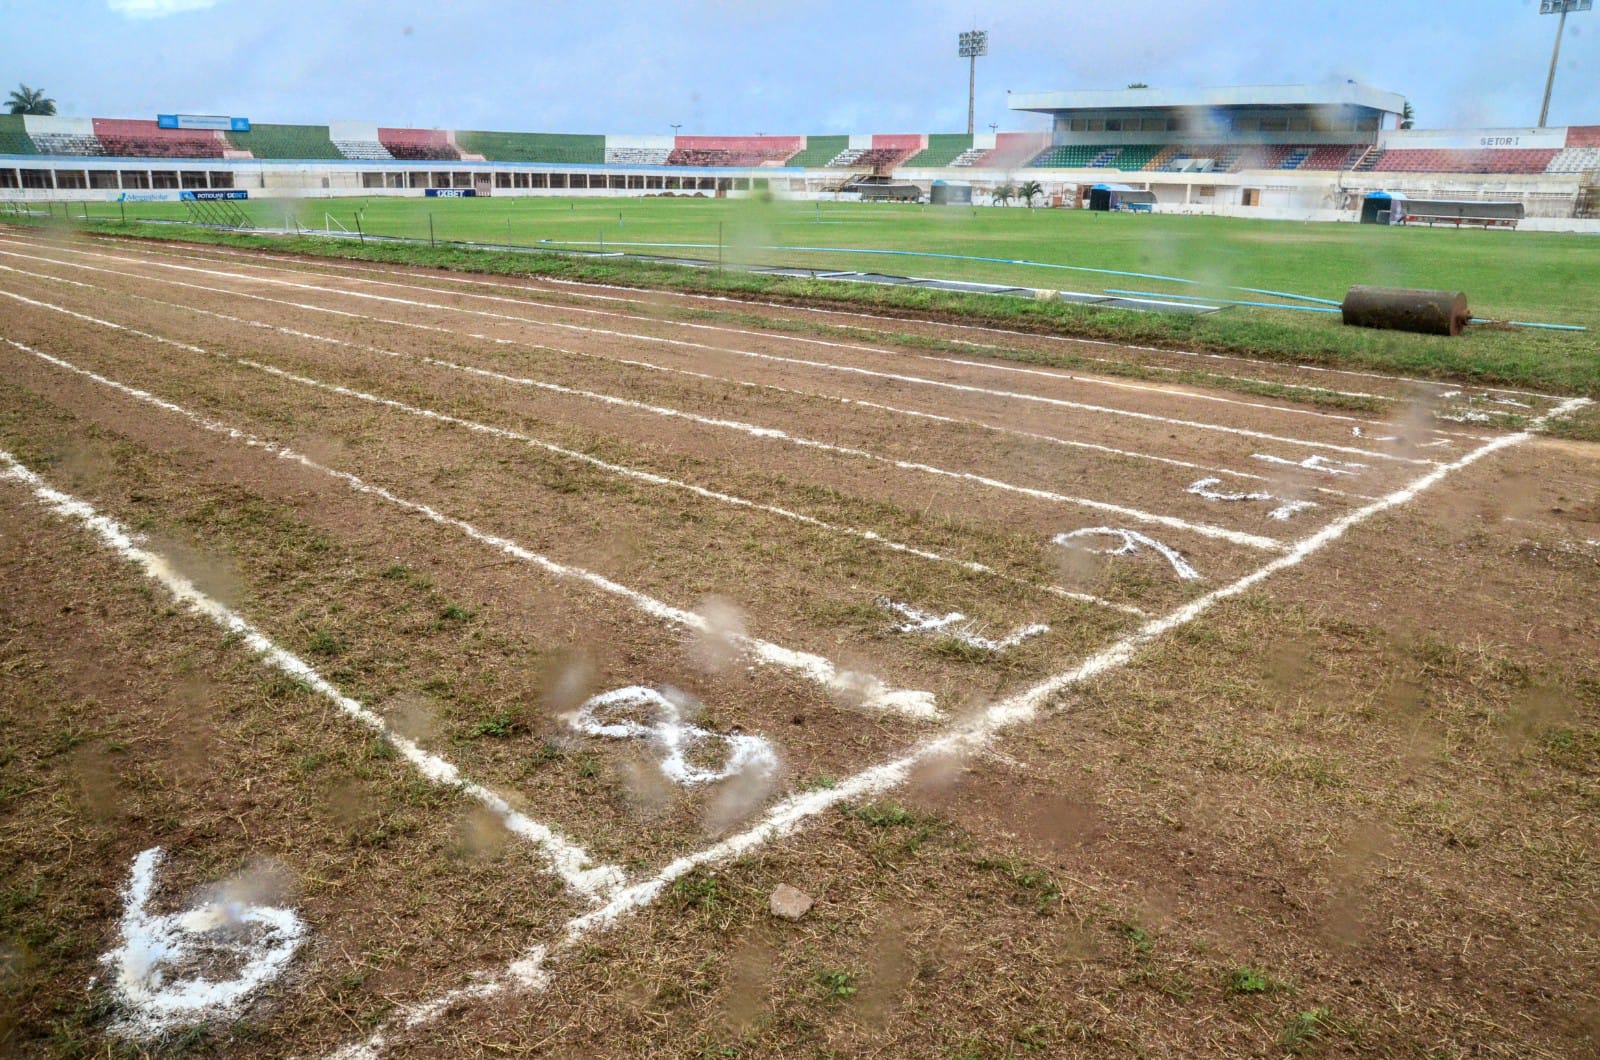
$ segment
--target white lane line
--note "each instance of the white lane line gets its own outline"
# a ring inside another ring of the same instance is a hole
[[[608,296],[588,292],[599,290],[656,295],[668,300],[689,300],[777,309],[815,316],[836,316],[893,324],[915,324],[1013,337],[1245,364],[1258,368],[1266,364],[1287,369],[1420,386],[1444,394],[1452,385],[1410,376],[1278,362],[1213,352],[1163,348],[1122,342],[924,319],[708,294],[635,287],[554,277],[525,277],[531,284],[496,283],[443,274],[438,278],[454,283],[505,288],[552,294],[562,293],[535,284],[584,289],[565,293],[578,297],[637,305],[663,305],[647,298]],[[1355,391],[1343,391],[1260,378],[1218,374],[1222,378],[1362,398],[1402,401],[1406,398]],[[209,247],[210,252],[248,261],[262,257],[297,264],[277,251],[236,251]],[[1562,399],[1551,394],[1502,387],[1474,386],[1483,392],[1516,395],[1550,402]],[[217,260],[192,249],[188,254],[148,249],[141,245],[138,249],[148,256],[165,256],[185,260],[213,261]],[[348,271],[410,277],[410,273],[318,261],[320,265]],[[95,235],[93,241],[126,248],[133,239]],[[979,349],[1005,349],[994,344],[962,340],[949,340]],[[1143,366],[1162,371],[1181,372],[1187,369],[1156,365]],[[1124,363],[1105,358],[1089,358],[1107,363]]]
[[[658,406],[651,406],[625,399],[585,392],[425,357],[426,362],[522,385],[530,385],[603,400],[609,403],[746,433],[751,436],[881,463],[895,468],[970,483],[1035,499],[1119,516],[1152,525],[1159,525],[1263,551],[1282,551],[1286,546],[1276,539],[1088,498],[1077,497],[1020,485],[969,472],[955,471],[924,463],[883,456],[861,449],[839,446],[794,435],[784,431],[730,420],[719,420]],[[617,465],[515,432],[505,434],[614,473],[635,477],[648,476],[648,481],[696,490],[700,488],[649,473]],[[733,498],[730,500],[790,518],[801,518],[815,525],[880,542],[884,540],[871,532],[831,526],[786,510]],[[0,295],[64,312],[72,311],[0,290]],[[373,397],[339,387],[338,392],[374,401]],[[420,410],[435,419],[444,415],[428,410]],[[716,493],[716,499],[730,501],[729,495]],[[325,387],[332,385],[310,380],[310,385]],[[943,558],[931,553],[920,554],[927,558]],[[450,420],[465,426],[469,421],[454,419]],[[909,546],[900,546],[900,551],[910,551]],[[410,406],[394,405],[418,412]]]
[[[729,348],[687,341],[554,322],[548,326],[589,334],[695,349],[714,353],[806,367],[1011,400],[1027,401],[1061,408],[1224,433],[1302,447],[1323,449],[1403,463],[1434,466],[1439,462],[1372,451],[1339,444],[1280,436],[1238,427],[1182,419],[1013,391],[999,390],[841,364]],[[443,305],[364,292],[338,290],[273,278],[249,276],[143,259],[133,259],[82,251],[69,251],[86,256],[252,282],[269,284],[334,295],[528,324],[527,320],[506,314]],[[437,328],[449,334],[451,329]]]
[[[7,451],[0,449],[0,478],[20,482],[49,510],[83,525],[113,551],[137,566],[147,577],[163,586],[178,602],[237,636],[266,664],[301,682],[335,704],[343,713],[384,738],[429,781],[445,787],[457,788],[493,812],[511,833],[536,845],[551,868],[574,892],[596,901],[620,887],[626,879],[620,866],[595,864],[586,851],[548,826],[524,815],[493,790],[462,778],[458,767],[393,730],[384,719],[359,701],[340,692],[305,661],[281,647],[236,612],[201,591],[164,556],[141,547],[122,525],[97,511],[86,502],[54,489]]]
[[[440,269],[437,276],[424,277],[400,270],[365,267],[319,259],[315,267],[346,272],[420,280],[431,279],[454,284],[561,297],[572,297],[637,306],[671,307],[645,298],[627,298],[584,291],[561,291],[531,283],[514,283],[509,275],[499,282],[458,277]],[[934,322],[814,307],[690,293],[644,289],[648,292],[669,297],[789,310],[812,315],[837,315],[886,322],[929,324]],[[220,263],[235,260],[255,263],[260,268],[275,268],[260,263],[262,259],[286,263],[275,271],[300,272],[293,266],[310,264],[283,257],[272,251],[243,252],[211,247],[206,253],[191,249],[187,253],[144,248],[145,255],[190,261]],[[1244,362],[1259,367],[1268,362],[1216,354],[1173,350],[1093,340],[940,322],[940,327],[993,331],[1000,334],[1059,342],[1072,342],[1150,352]],[[1201,370],[1204,375],[1216,379],[1278,387],[1315,394],[1405,403],[1408,397],[1347,390]],[[1147,370],[1177,374],[1193,370],[1173,366],[1135,362],[1076,353],[1072,354],[1085,360],[1111,365],[1134,363]],[[1404,377],[1313,368],[1317,371],[1439,387],[1437,383]],[[593,287],[606,290],[635,291],[639,289],[549,277],[537,281],[571,287]],[[956,339],[946,339],[971,348],[1004,351],[1012,348],[995,344]],[[115,246],[125,246],[126,240],[96,236],[94,241]],[[535,305],[583,310],[558,303],[531,302]],[[420,283],[414,289],[449,293]],[[656,320],[660,318],[634,314],[631,319]],[[884,335],[880,330],[856,328],[880,337]],[[1502,390],[1494,392],[1517,393],[1523,392]],[[1548,399],[1548,395],[1527,394]],[[1284,368],[1301,367],[1281,364]]]
[[[859,399],[716,375],[637,359],[616,357],[552,345],[451,329],[409,321],[371,316],[307,303],[171,279],[159,279],[129,272],[0,251],[1,255],[175,287],[197,290],[331,315],[539,351],[748,388],[871,409],[897,415],[969,427],[1043,443],[1162,464],[1229,477],[1266,482],[1268,476],[1073,439],[1008,428],[978,420],[947,416]],[[135,293],[116,292],[120,296],[321,341],[343,343],[338,340]],[[97,290],[102,289],[66,278],[0,265],[0,271]],[[1367,500],[1376,499],[1368,495],[1325,487],[1315,487],[1318,492]],[[385,352],[375,347],[344,343],[353,347]]]
[[[831,691],[865,707],[893,711],[924,719],[941,716],[932,693],[891,688],[869,675],[840,670],[820,655],[789,649],[748,636],[734,641],[759,662],[791,670]],[[478,432],[537,445],[545,445],[514,432],[475,423],[387,399],[301,377],[269,365],[220,354],[68,310],[61,310],[69,315],[206,356],[227,360],[283,379],[413,414],[438,422],[447,422]],[[702,633],[711,630],[706,620],[580,568],[567,566],[523,549],[516,556],[555,574],[581,580],[614,595],[620,596],[652,615]],[[465,522],[440,516],[446,523],[507,551],[515,543],[481,534]],[[370,491],[424,514],[438,515],[431,510],[382,492],[375,485]],[[675,481],[651,475],[649,481],[661,478],[661,484],[674,485]],[[740,499],[741,506],[756,508],[763,507]],[[354,477],[339,474],[354,486]],[[13,293],[0,291],[0,295],[17,298]]]
[[[475,982],[469,995],[457,990],[443,996],[453,999],[484,999],[519,989],[543,989],[550,980],[545,961],[652,904],[676,880],[700,866],[727,863],[797,831],[809,820],[840,803],[876,796],[907,781],[920,764],[971,755],[1007,729],[1035,721],[1051,700],[1072,688],[1126,666],[1146,646],[1283,571],[1292,569],[1345,536],[1350,530],[1380,514],[1405,505],[1452,474],[1492,454],[1527,441],[1547,422],[1589,404],[1586,398],[1569,399],[1520,433],[1499,437],[1427,473],[1406,486],[1341,517],[1296,544],[1292,551],[1231,583],[1157,618],[1081,663],[985,709],[960,728],[920,742],[899,758],[870,767],[832,787],[793,795],[773,808],[754,826],[699,851],[674,860],[649,877],[619,892],[606,906],[570,920],[556,941],[535,946],[497,975]],[[405,1007],[373,1034],[330,1054],[343,1060],[377,1057],[388,1047],[390,1035],[434,1021],[447,1010],[437,999]]]
[[[687,292],[640,288],[555,277],[540,277],[541,281],[554,285],[659,295],[665,298],[706,301],[739,305],[752,305],[813,315],[838,316],[891,324],[919,324],[947,329],[984,333],[1059,343],[1067,343],[1244,364],[1259,368],[1264,364],[1295,370],[1354,378],[1415,385],[1443,392],[1451,385],[1416,377],[1284,362],[1212,352],[1156,347],[1126,342],[1033,332],[990,326],[938,321],[846,310]],[[1488,393],[1509,394],[1549,401],[1561,399],[1550,394],[1502,387],[1474,386]],[[978,348],[1000,348],[988,343],[951,340]],[[1327,391],[1345,396],[1366,397],[1385,397],[1357,392]],[[1272,380],[1229,376],[1251,382],[1277,383]],[[646,299],[621,299],[642,304],[655,304]],[[1282,384],[1317,390],[1323,389],[1295,384]]]
[[[981,562],[962,559],[904,544],[871,531],[837,525],[785,509],[733,497],[733,502],[830,532],[852,537],[895,552],[934,562],[952,565],[964,570],[1056,596],[1109,609],[1136,617],[1149,617],[1143,609],[1047,583],[1037,582],[1006,573]],[[355,349],[361,349],[388,356],[409,358],[438,366],[517,383],[525,382],[519,378],[419,355],[411,355],[304,332],[277,325],[235,317],[216,312],[136,295],[132,297],[262,329]],[[563,455],[583,460],[608,471],[614,471],[621,465],[612,465],[587,456],[574,456],[575,452],[514,432],[516,438]],[[80,282],[23,271],[0,265],[0,271],[58,281],[93,290],[104,290]],[[648,480],[655,484],[681,485],[675,481],[655,477]],[[700,495],[726,501],[732,496],[707,492]],[[567,389],[526,379],[528,385],[547,386],[559,391]],[[622,402],[626,400],[605,395],[594,395],[596,399]],[[0,291],[0,296],[23,299],[21,295]],[[36,302],[40,306],[66,312],[72,311]],[[228,359],[227,355],[205,351],[211,355]],[[699,491],[699,487],[682,484],[684,488]],[[663,410],[663,414],[678,414],[673,410]]]
[[[1372,425],[1384,425],[1384,421],[1314,410],[1255,402],[1192,390],[1032,368],[957,359],[771,331],[766,332],[730,326],[678,320],[578,306],[534,303],[526,299],[468,291],[452,292],[421,284],[368,278],[364,276],[343,277],[315,271],[316,267],[293,267],[253,262],[247,266],[314,280],[355,282],[436,295],[467,297],[526,309],[543,308],[620,320],[640,321],[743,337],[804,344],[889,357],[901,357],[938,364],[952,364],[987,371],[1015,373],[1069,382],[1151,393],[1281,413]],[[154,264],[159,257],[219,264],[225,263],[202,255],[147,254],[141,255]],[[513,318],[536,325],[560,326],[559,322],[533,317]],[[358,293],[336,288],[322,288],[348,294]],[[268,277],[247,277],[272,283]]]

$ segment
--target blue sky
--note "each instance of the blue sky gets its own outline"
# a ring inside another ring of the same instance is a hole
[[[686,133],[817,133],[963,130],[967,71],[955,54],[955,34],[976,22],[991,32],[991,53],[979,66],[978,127],[1039,128],[1044,119],[1007,111],[1005,92],[1119,87],[1134,81],[1172,87],[1357,78],[1410,97],[1422,126],[1530,125],[1537,119],[1556,19],[1537,15],[1537,0],[1446,0],[1424,30],[1386,29],[1415,6],[1376,0],[1285,4],[1258,0],[1128,0],[1097,4],[1018,0],[986,13],[978,3],[791,0],[781,3],[704,0],[566,2],[562,0],[330,0],[321,4],[270,0],[57,0],[44,4],[0,0],[0,84],[44,86],[67,115],[146,117],[161,111],[226,113],[263,121],[314,122],[345,118],[427,127],[665,134],[676,121]],[[1600,11],[1570,17],[1550,123],[1600,124]]]

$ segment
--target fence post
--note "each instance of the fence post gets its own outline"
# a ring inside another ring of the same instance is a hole
[[[354,214],[358,229],[358,236],[361,244],[364,246],[364,230],[361,221],[361,211],[357,210]]]
[[[723,222],[719,221],[718,226],[718,268],[719,272],[723,270],[723,259],[724,255],[723,248]]]
[[[430,237],[430,247],[436,247],[436,243],[434,229],[434,222],[432,213],[430,212],[428,216]]]

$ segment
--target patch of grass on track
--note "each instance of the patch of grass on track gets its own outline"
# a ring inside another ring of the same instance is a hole
[[[1477,313],[1489,317],[1600,326],[1600,290],[1586,280],[1598,247],[1593,237],[1550,233],[1455,231],[1168,216],[1093,216],[1084,211],[902,208],[878,205],[723,202],[707,200],[518,199],[497,200],[358,199],[293,203],[258,199],[246,204],[259,224],[280,225],[298,210],[301,223],[324,227],[326,213],[353,229],[357,210],[365,233],[427,239],[431,216],[439,246],[369,243],[310,237],[268,237],[141,222],[183,217],[178,204],[128,204],[135,212],[125,224],[113,204],[90,208],[89,218],[103,232],[498,274],[561,278],[954,320],[1106,341],[1244,354],[1275,360],[1406,374],[1467,383],[1600,395],[1600,330],[1580,333],[1477,327],[1458,340],[1346,328],[1334,317],[1238,306],[1203,318],[1170,317],[1035,300],[692,269],[658,263],[473,249],[443,240],[539,245],[541,240],[581,240],[649,254],[652,247],[618,247],[623,242],[702,244],[655,251],[676,256],[714,258],[720,225],[729,261],[888,271],[1097,292],[1107,287],[1224,297],[1215,285],[1262,287],[1339,300],[1352,283],[1464,289]],[[886,250],[969,255],[1198,278],[1208,287],[993,262],[888,256]],[[771,246],[869,249],[873,254],[755,249]]]

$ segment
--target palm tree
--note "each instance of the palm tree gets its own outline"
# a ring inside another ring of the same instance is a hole
[[[1403,106],[1401,118],[1400,129],[1407,130],[1414,128],[1415,114],[1412,104],[1407,100]]]
[[[1044,190],[1041,184],[1037,181],[1030,180],[1021,185],[1018,191],[1018,195],[1025,199],[1029,208],[1033,207],[1035,198],[1044,197]]]
[[[13,115],[56,115],[56,104],[54,100],[45,96],[42,90],[34,89],[19,83],[19,87],[11,92],[6,104],[9,108],[9,113]]]
[[[996,204],[1003,206],[1009,205],[1017,193],[1016,189],[1011,183],[1006,183],[996,188],[993,193],[993,199]]]

